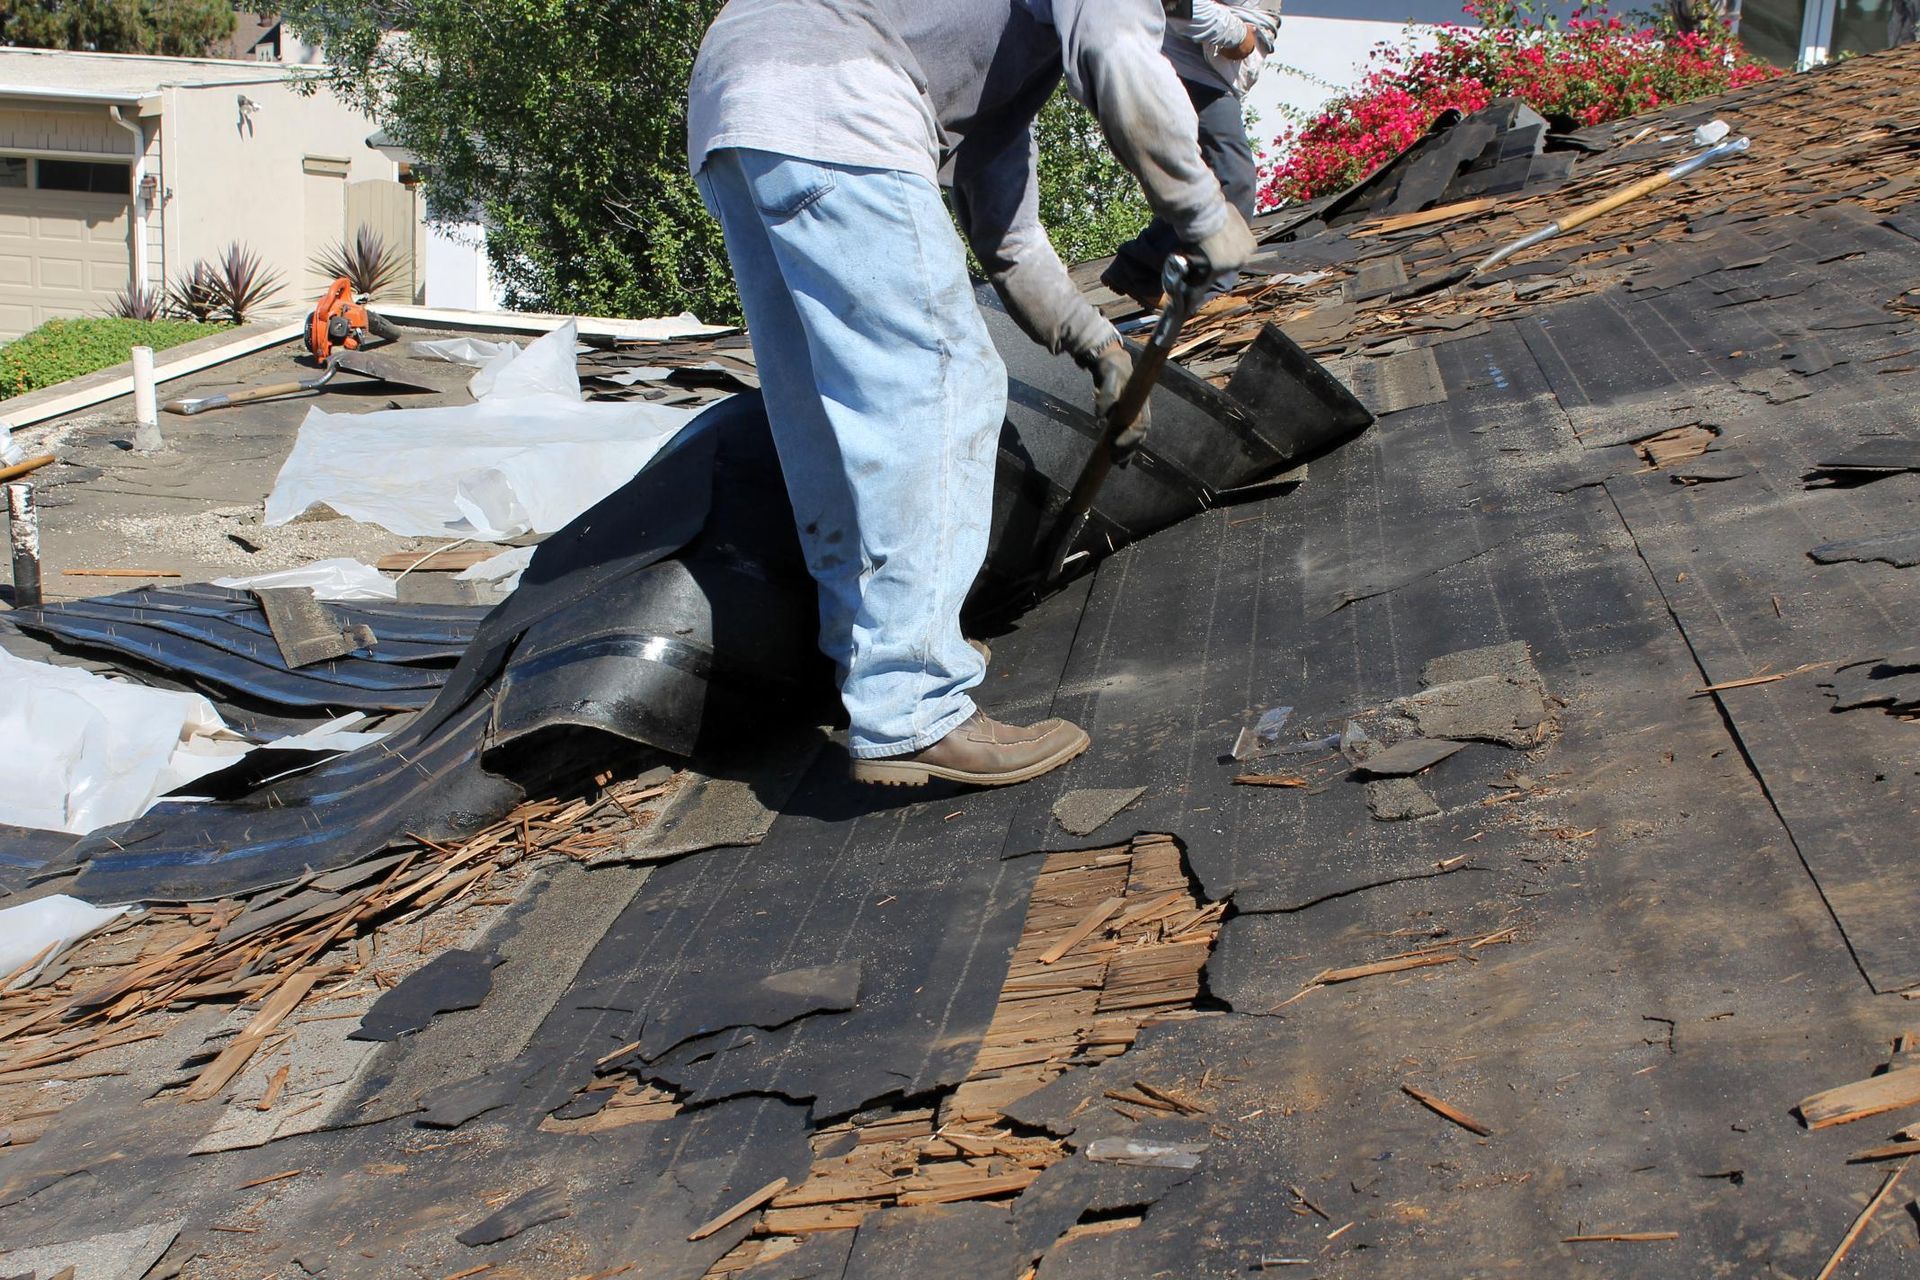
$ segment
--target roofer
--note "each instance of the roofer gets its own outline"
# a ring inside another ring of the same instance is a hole
[[[1019,728],[986,718],[967,693],[984,678],[985,660],[961,635],[960,608],[984,559],[1007,378],[972,295],[965,252],[939,192],[944,181],[972,248],[1017,323],[1048,350],[1069,352],[1092,375],[1096,413],[1115,402],[1132,367],[1113,327],[1076,290],[1038,220],[1032,121],[1060,81],[1098,116],[1108,140],[1177,237],[1221,271],[1240,267],[1254,247],[1243,217],[1227,204],[1196,148],[1196,116],[1161,48],[1164,22],[1160,0],[729,0],[704,38],[689,89],[689,160],[703,197],[721,224],[749,326],[770,421],[809,569],[820,590],[820,647],[837,665],[856,780],[915,785],[935,777],[984,786],[1026,781],[1073,759],[1090,744],[1084,730],[1058,718]]]
[[[1191,17],[1168,19],[1164,48],[1197,114],[1199,150],[1220,183],[1225,198],[1247,219],[1254,214],[1258,180],[1257,167],[1246,128],[1243,100],[1258,78],[1266,57],[1273,52],[1278,33],[1280,0],[1248,0],[1231,4],[1208,0],[1193,0]],[[1120,247],[1100,283],[1154,311],[1162,305],[1161,265],[1179,245],[1178,232],[1158,215],[1133,239]],[[1232,289],[1236,276],[1230,273],[1215,277],[1208,294],[1213,295]]]

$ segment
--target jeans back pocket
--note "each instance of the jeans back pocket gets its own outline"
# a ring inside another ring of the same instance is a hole
[[[762,215],[770,219],[786,219],[797,215],[831,192],[836,184],[834,171],[810,161],[764,152],[744,151],[741,156],[751,197]]]

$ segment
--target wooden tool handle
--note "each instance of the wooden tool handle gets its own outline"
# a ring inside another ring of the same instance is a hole
[[[1556,220],[1562,232],[1572,229],[1634,201],[1671,183],[1675,179],[1670,172],[1661,172]]]
[[[16,480],[56,461],[56,455],[48,454],[30,458],[20,463],[0,469],[0,483]]]
[[[245,404],[311,389],[309,382],[293,381],[195,399],[181,399],[168,402],[162,407],[168,412],[185,415],[191,415],[214,409]]]

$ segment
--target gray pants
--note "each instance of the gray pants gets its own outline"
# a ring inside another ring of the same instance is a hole
[[[1257,169],[1247,134],[1241,101],[1227,90],[1181,80],[1197,113],[1199,124],[1198,144],[1203,159],[1220,183],[1225,199],[1250,220],[1255,212]],[[1158,291],[1161,268],[1167,255],[1180,246],[1178,236],[1170,225],[1155,217],[1140,234],[1117,250],[1112,274],[1127,283],[1131,292]],[[1214,282],[1210,295],[1230,289],[1238,276],[1228,276]]]

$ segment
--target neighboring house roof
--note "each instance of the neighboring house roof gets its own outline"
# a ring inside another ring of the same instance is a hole
[[[281,21],[277,13],[238,11],[236,15],[236,27],[233,35],[221,44],[220,51],[224,57],[237,59],[244,58],[251,60],[260,45],[271,40],[277,44]]]
[[[283,65],[253,61],[178,58],[7,48],[0,48],[0,98],[19,98],[129,103],[153,96],[162,88],[278,82],[297,74]]]

